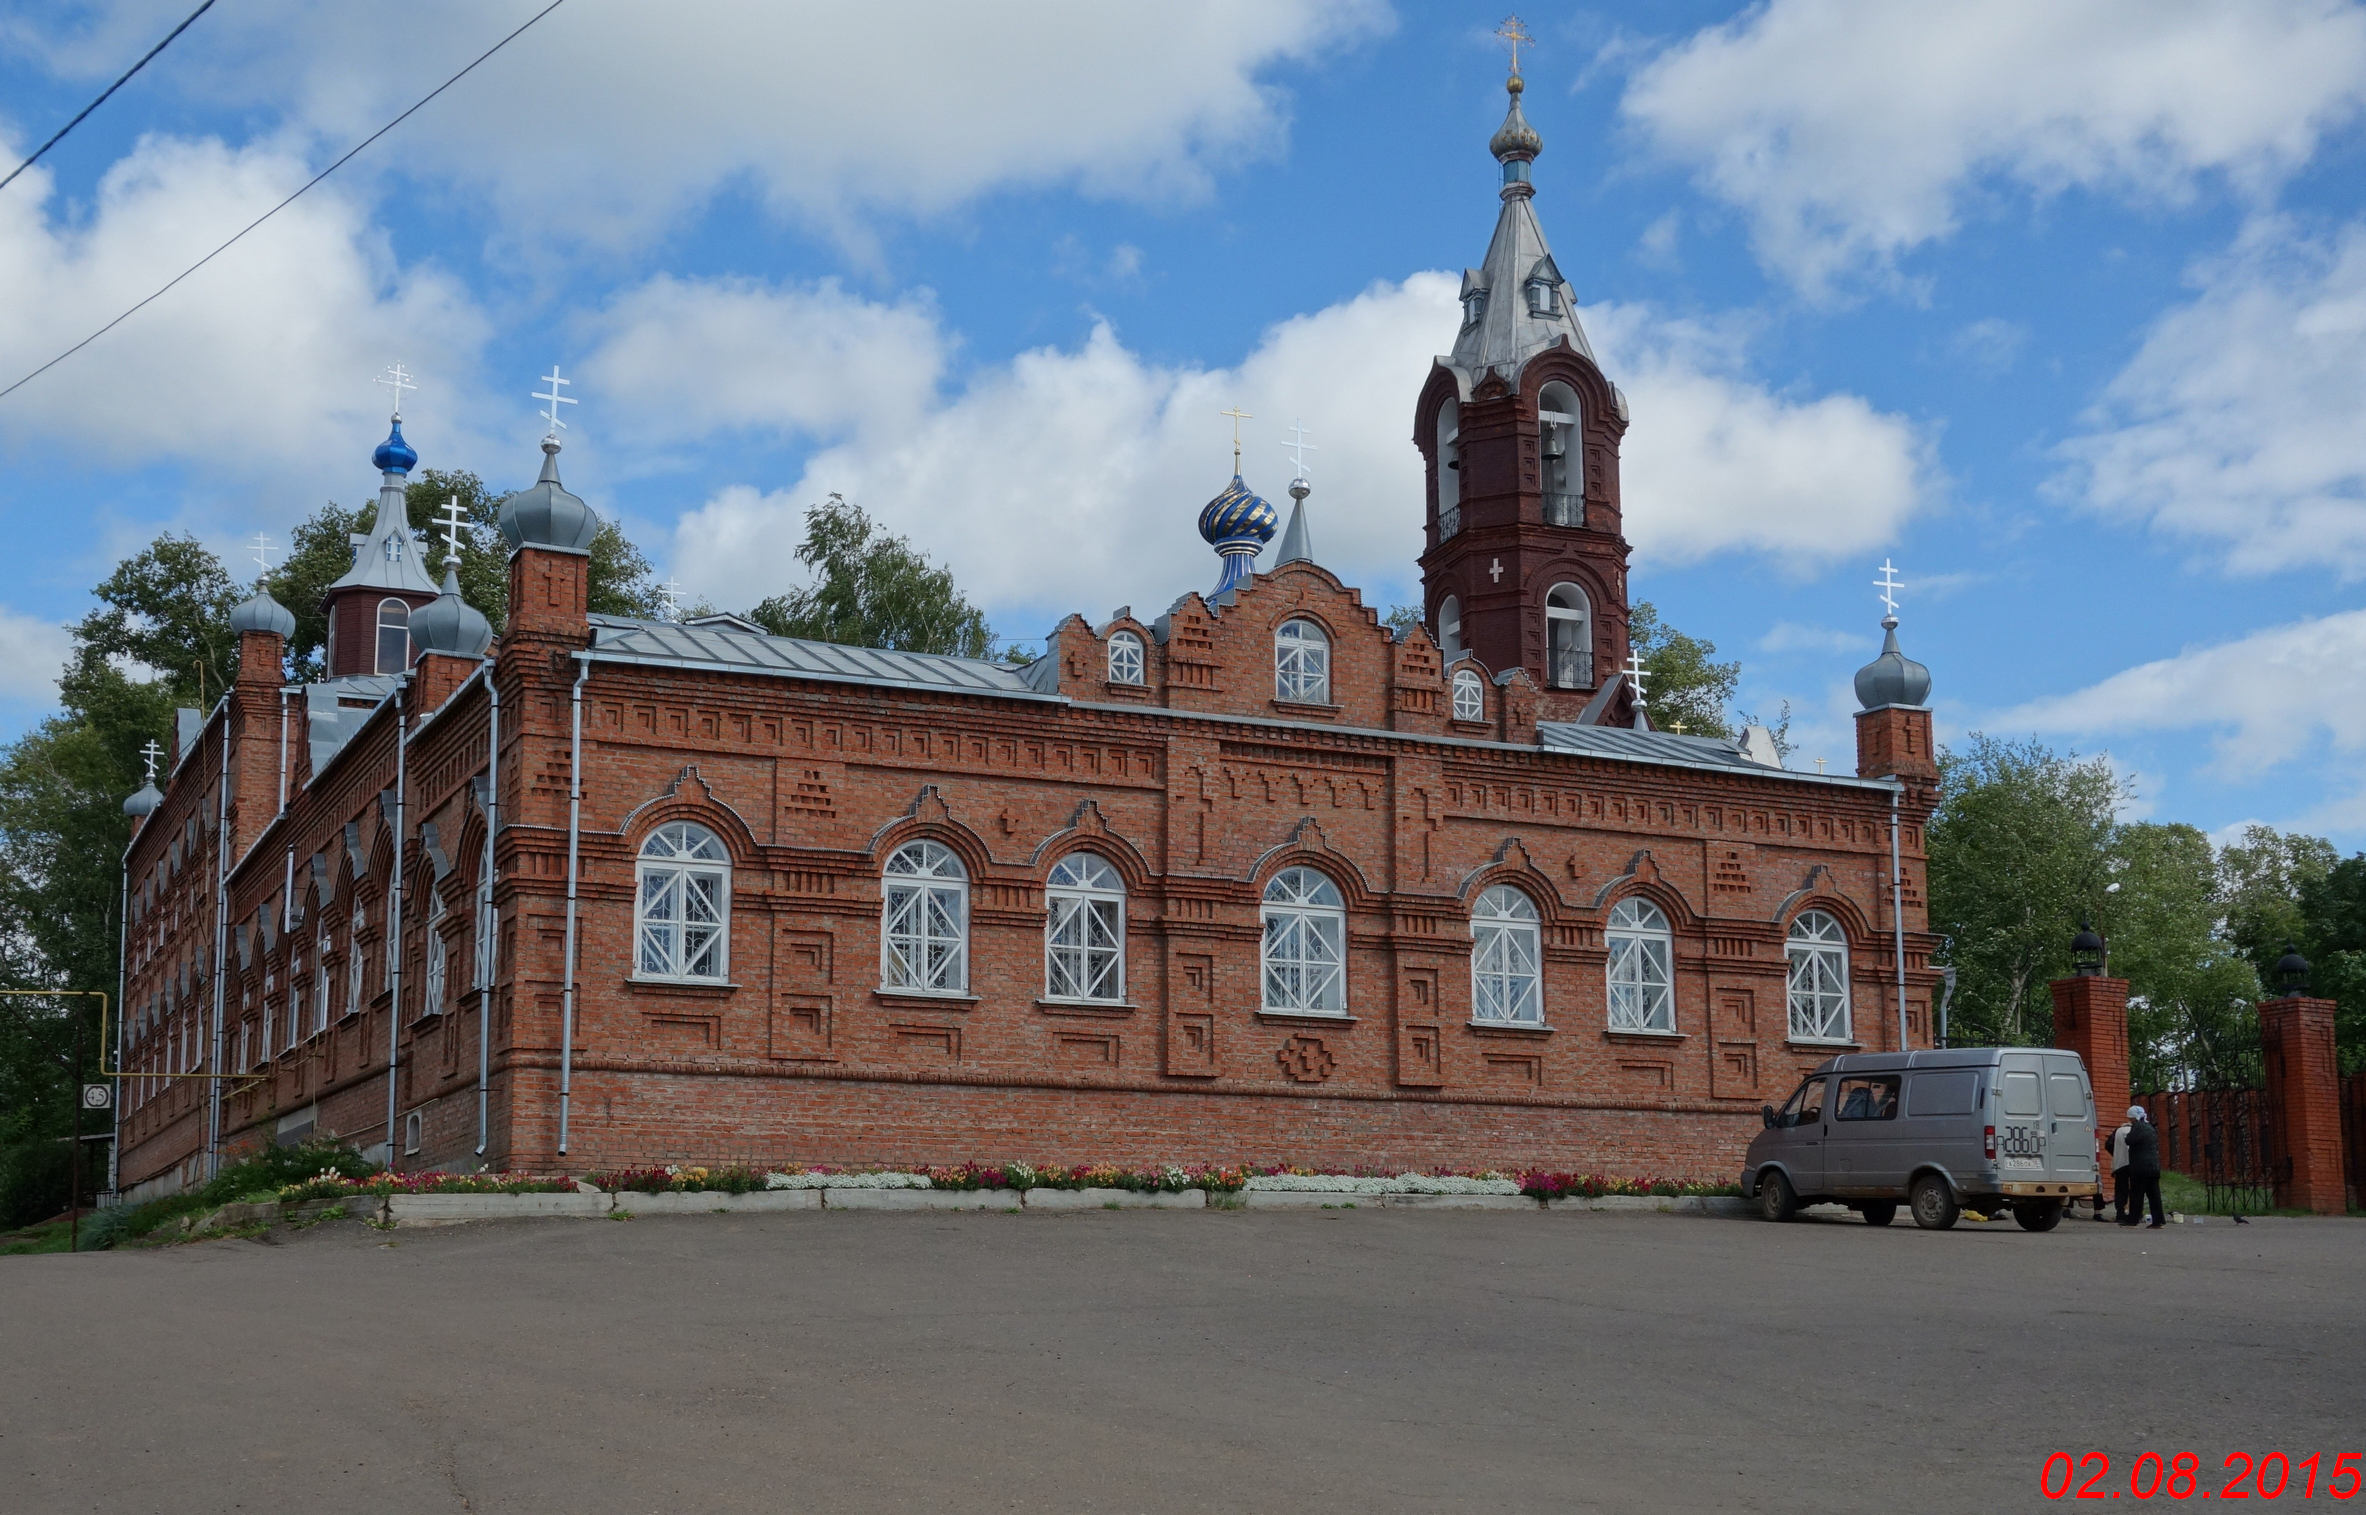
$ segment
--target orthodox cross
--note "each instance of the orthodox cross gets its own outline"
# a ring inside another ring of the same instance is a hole
[[[267,534],[258,533],[250,548],[250,554],[258,564],[259,576],[267,576],[270,568],[269,557],[272,550],[271,541]]]
[[[399,422],[402,394],[408,390],[416,390],[418,386],[412,382],[412,376],[399,362],[389,366],[385,374],[376,379],[375,383],[389,387],[393,393],[392,419]]]
[[[141,750],[145,763],[145,780],[152,785],[156,776],[158,764],[163,752],[162,746],[152,737]]]
[[[1534,42],[1531,34],[1527,33],[1516,14],[1507,17],[1493,35],[1507,43],[1510,49],[1511,73],[1516,76],[1519,70],[1518,52],[1521,44]]]
[[[1240,473],[1241,447],[1239,424],[1242,420],[1253,419],[1252,415],[1240,410],[1236,405],[1218,414],[1233,420],[1233,447],[1235,458],[1235,474]]]
[[[1894,618],[1898,603],[1894,592],[1903,586],[1903,581],[1896,577],[1891,561],[1886,558],[1881,570],[1882,577],[1873,582],[1881,592],[1880,596],[1887,617]]]
[[[457,557],[462,550],[464,530],[473,530],[474,523],[469,521],[458,506],[456,494],[449,496],[443,514],[435,519],[435,524],[443,527],[443,536],[450,556]]]
[[[679,620],[679,610],[678,583],[670,577],[658,589],[664,615],[667,620]]]
[[[550,387],[549,392],[536,391],[530,397],[548,402],[544,411],[540,412],[551,425],[546,435],[554,440],[566,424],[560,419],[559,406],[579,403],[575,398],[562,396],[558,391],[563,387],[569,386],[573,383],[560,377],[558,365],[554,363],[553,372],[544,378]]]
[[[1304,440],[1307,430],[1301,421],[1294,421],[1291,429],[1294,435],[1291,443],[1285,445],[1284,450],[1293,456],[1295,477],[1304,479],[1306,472],[1302,453],[1320,449]]]
[[[1814,760],[1818,774],[1823,774],[1826,769],[1827,759],[1818,757]]]
[[[1647,708],[1645,685],[1647,673],[1638,651],[1631,648],[1629,660],[1624,670],[1633,688],[1635,702],[1638,708]]]

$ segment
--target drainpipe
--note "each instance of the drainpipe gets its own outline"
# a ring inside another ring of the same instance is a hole
[[[119,1193],[119,1156],[123,1093],[123,1060],[126,1038],[124,1034],[124,995],[127,982],[128,926],[128,862],[131,848],[127,846],[123,858],[119,899],[118,983],[114,1001],[116,1009],[116,1049],[112,1064],[108,1062],[103,1019],[99,1047],[102,1071],[112,1066],[112,1127],[114,1135],[109,1144],[107,1194],[113,1196]]]
[[[284,686],[280,692],[279,709],[279,734],[278,791],[277,811],[282,815],[286,811],[289,768],[288,763],[288,710],[290,697],[297,692]]]
[[[387,1168],[392,1169],[396,1165],[397,1148],[399,1046],[402,1006],[402,944],[408,726],[403,702],[404,686],[399,683],[393,693],[397,734],[397,773],[394,829],[395,845],[390,879],[389,942],[389,1004],[387,1102]]]
[[[498,834],[498,788],[500,724],[500,702],[493,661],[489,659],[484,664],[486,688],[489,695],[487,817],[485,892],[478,904],[477,937],[480,1061],[478,1091],[479,1136],[475,1151],[481,1159],[489,1141],[489,1054],[490,1002],[497,973],[497,934],[487,929],[495,920],[492,907],[492,891],[498,876],[492,862]]]
[[[557,1152],[562,1156],[568,1152],[573,1036],[574,1032],[580,817],[581,705],[583,688],[589,672],[589,656],[578,652],[578,673],[571,690],[571,748],[562,1012],[561,1074]]]
[[[1889,833],[1893,917],[1897,1031],[1901,1052],[1909,1050],[1906,1002],[1906,976],[1904,960],[1905,935],[1903,925],[1903,885],[1900,860],[1900,806],[1903,789],[1902,784],[1893,789]]]
[[[226,918],[228,857],[227,803],[230,737],[230,701],[226,694],[220,707],[221,727],[218,738],[220,753],[217,795],[215,919],[211,1040],[208,1087],[207,1174],[209,1180],[218,1173],[222,1109],[222,1058],[224,1047],[227,925]]]

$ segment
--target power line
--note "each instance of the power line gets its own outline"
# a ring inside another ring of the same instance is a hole
[[[212,7],[216,0],[204,0],[194,11],[95,99],[72,118],[38,149],[0,181],[1,190],[45,154],[176,39],[199,17]]]
[[[91,344],[213,260],[374,143],[563,4],[566,0],[550,0],[549,4],[430,92],[326,167],[299,188],[165,284],[79,342],[0,391],[1,400]]]

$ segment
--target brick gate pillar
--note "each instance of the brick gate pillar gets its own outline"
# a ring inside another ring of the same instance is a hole
[[[2127,1020],[2128,981],[2086,974],[2050,982],[2054,1011],[2054,1046],[2080,1054],[2093,1086],[2099,1137],[2106,1137],[2120,1123],[2131,1102]]]
[[[2277,1206],[2338,1215],[2346,1212],[2346,1200],[2339,1083],[2334,1036],[2335,1002],[2297,993],[2261,1003],[2258,1008],[2272,1136],[2274,1201]]]

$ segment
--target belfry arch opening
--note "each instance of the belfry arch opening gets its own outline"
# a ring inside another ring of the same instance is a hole
[[[1545,384],[1539,394],[1540,449],[1543,468],[1543,513],[1548,525],[1584,527],[1584,481],[1581,417],[1577,395],[1567,383],[1556,381]]]

